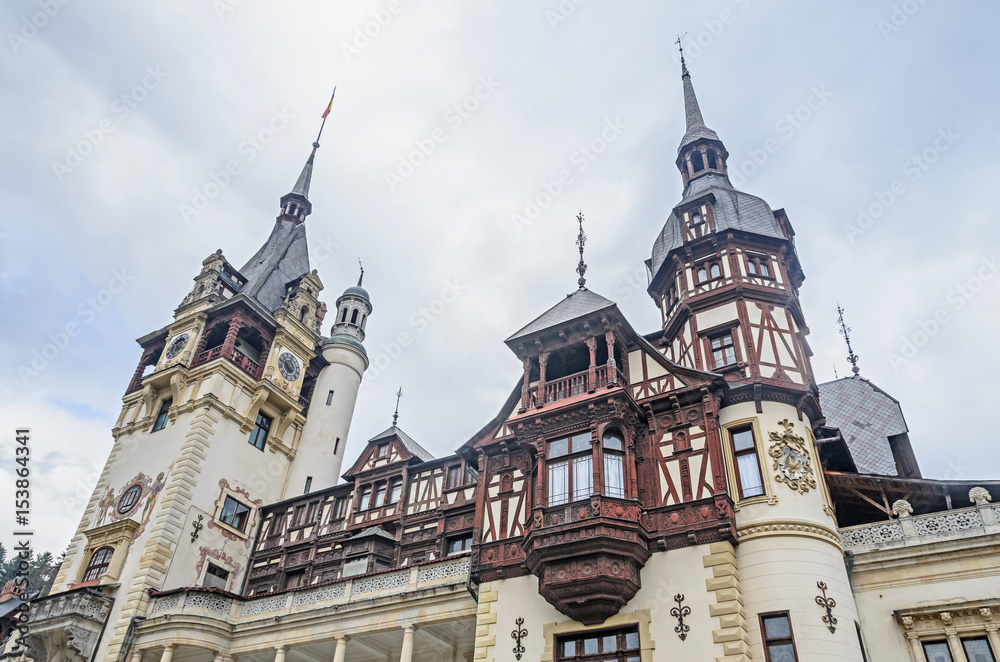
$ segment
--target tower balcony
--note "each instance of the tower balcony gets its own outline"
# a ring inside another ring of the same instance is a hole
[[[625,375],[614,365],[604,364],[547,382],[536,382],[527,388],[527,408],[541,408],[546,405],[588,394],[593,394],[602,389],[607,389],[625,386],[627,382]]]
[[[254,379],[260,379],[263,368],[262,364],[251,359],[246,355],[234,348],[227,353],[225,346],[220,346],[198,353],[192,362],[191,366],[194,367],[221,357],[224,357],[238,366]]]

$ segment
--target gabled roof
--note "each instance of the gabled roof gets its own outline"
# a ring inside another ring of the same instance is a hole
[[[431,461],[435,459],[434,456],[421,446],[398,427],[391,425],[388,429],[368,440],[367,444],[371,444],[394,437],[398,438],[404,447],[411,455],[416,457],[423,461]]]
[[[570,294],[564,299],[511,336],[505,341],[508,345],[516,340],[546,329],[554,327],[604,309],[615,307],[615,303],[587,289],[583,288]]]
[[[394,536],[378,526],[373,526],[365,529],[359,533],[345,540],[352,540],[374,536],[385,538],[393,542],[396,540]]]
[[[276,311],[283,303],[286,284],[302,276],[310,271],[305,225],[280,219],[275,225],[267,241],[247,263],[240,269],[240,273],[247,279],[240,292],[254,298],[270,311]]]

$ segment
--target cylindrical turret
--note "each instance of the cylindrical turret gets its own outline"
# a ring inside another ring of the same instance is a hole
[[[348,434],[362,377],[369,364],[366,351],[362,343],[365,323],[372,310],[369,294],[362,287],[349,287],[337,301],[337,315],[331,336],[322,345],[322,354],[329,364],[321,370],[317,378],[305,425],[290,469],[285,498],[301,494],[306,491],[313,491],[335,485],[338,481]]]

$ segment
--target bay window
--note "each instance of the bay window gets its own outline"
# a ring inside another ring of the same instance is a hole
[[[548,505],[553,506],[588,498],[593,490],[593,452],[591,442],[592,437],[590,431],[572,436],[552,441],[548,445]]]
[[[624,441],[621,435],[617,432],[606,432],[603,437],[604,475],[604,492],[606,496],[618,498],[625,498]]]

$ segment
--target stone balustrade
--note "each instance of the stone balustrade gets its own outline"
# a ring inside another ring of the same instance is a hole
[[[904,501],[895,502],[893,509],[898,518],[890,520],[840,529],[841,538],[845,549],[856,553],[904,547],[995,534],[1000,534],[1000,506],[992,505],[985,499],[980,499],[975,506],[916,516],[911,515],[912,508]]]
[[[148,618],[179,615],[192,615],[211,616],[234,624],[265,618],[294,614],[329,605],[338,605],[386,595],[402,594],[440,585],[464,584],[468,577],[470,558],[466,556],[377,573],[344,579],[331,583],[272,594],[242,598],[205,589],[191,588],[161,593],[154,598]]]

